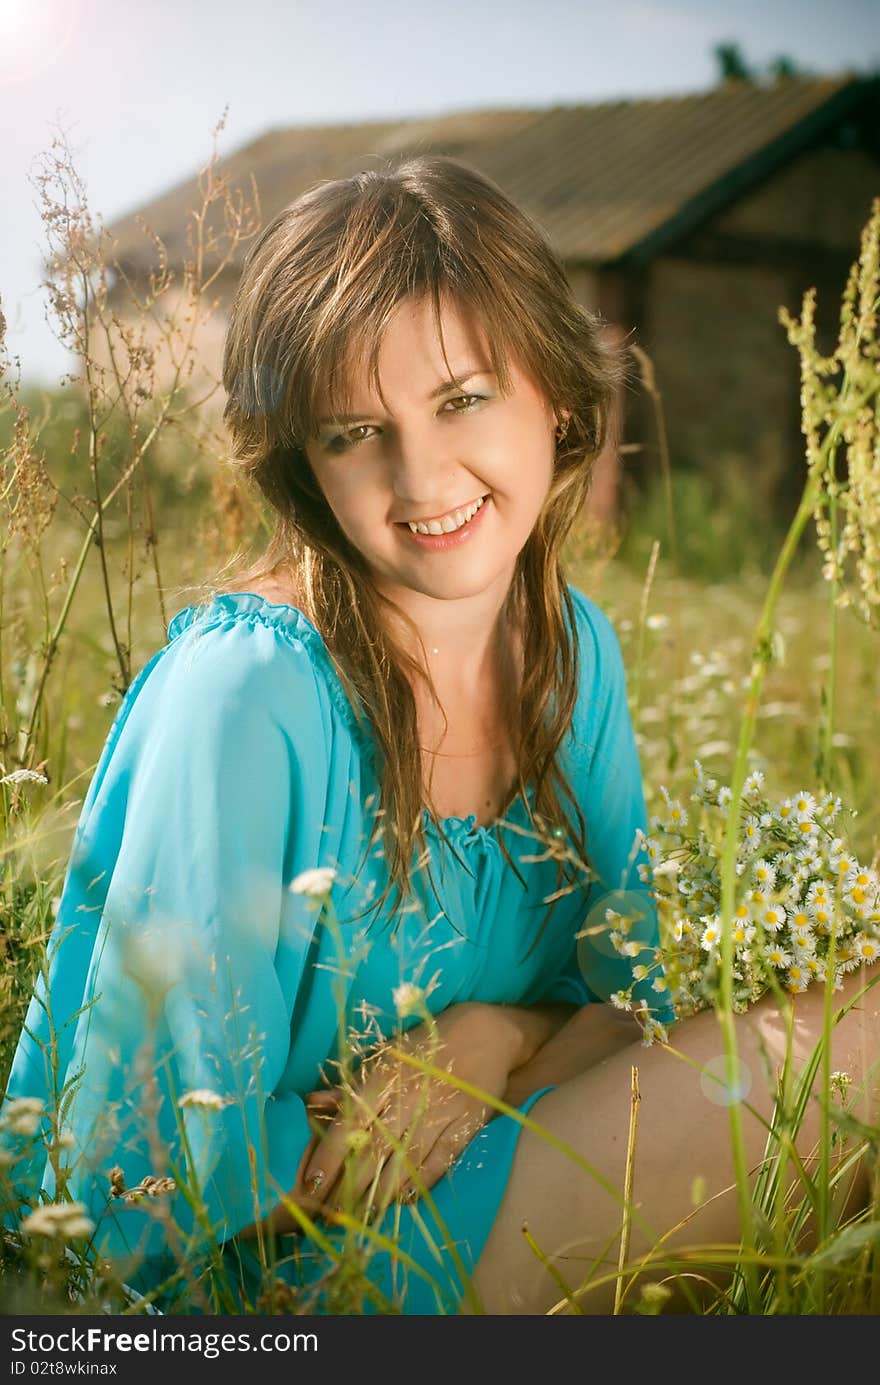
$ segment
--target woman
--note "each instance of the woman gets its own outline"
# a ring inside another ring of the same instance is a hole
[[[171,1311],[216,1311],[265,1302],[264,1259],[302,1310],[440,1312],[545,1313],[560,1293],[521,1233],[522,1221],[559,1265],[608,1256],[620,1218],[619,1198],[493,1103],[517,1105],[621,1187],[632,1062],[642,1070],[643,1107],[639,1198],[647,1225],[662,1231],[683,1212],[694,1175],[727,1177],[725,1110],[695,1098],[668,1050],[638,1047],[641,1029],[604,1002],[633,983],[634,956],[649,964],[633,993],[649,1039],[673,1018],[652,963],[658,924],[643,874],[644,798],[619,644],[607,616],[563,578],[559,551],[585,500],[621,371],[594,317],[575,304],[561,264],[538,229],[490,181],[451,159],[423,157],[313,188],[268,225],[248,255],[229,325],[223,372],[234,457],[274,509],[275,531],[265,556],[174,616],[167,641],[133,683],[116,718],[83,807],[52,943],[50,979],[37,990],[15,1060],[8,1093],[40,1097],[71,1083],[64,1124],[78,1154],[68,1186],[97,1220],[96,1247]],[[772,1006],[739,1021],[746,1061],[779,1043]],[[703,1062],[720,1048],[713,1016],[680,1027],[688,1055]],[[220,1247],[226,1295],[185,1282],[207,1248]],[[839,1025],[840,1067],[854,1063],[863,1012]],[[706,1214],[713,1233],[735,1236],[735,1205],[722,1199]],[[797,1006],[804,1035],[813,1037],[821,1007],[811,994]],[[57,1172],[34,1150],[35,1174],[52,1196]],[[333,1274],[333,1254],[342,1247],[363,1276]],[[387,1051],[399,1021],[411,1064]],[[625,949],[611,937],[619,915],[630,920]],[[607,1309],[607,1290],[587,1295],[587,1310]],[[178,1185],[154,1195],[158,1177]]]

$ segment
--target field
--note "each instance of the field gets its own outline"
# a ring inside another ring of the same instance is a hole
[[[731,915],[746,805],[760,794],[772,806],[787,799],[842,800],[834,830],[852,860],[820,948],[794,954],[822,958],[816,986],[840,964],[862,967],[867,984],[878,919],[876,897],[880,844],[877,647],[880,504],[876,319],[879,203],[854,269],[852,302],[833,376],[810,355],[809,306],[790,330],[804,362],[805,499],[796,515],[756,516],[748,510],[748,459],[739,477],[721,480],[670,471],[630,490],[618,533],[595,533],[586,525],[569,537],[567,575],[611,616],[623,648],[652,836],[661,844],[655,866],[672,858],[671,805],[685,807],[696,832],[695,762],[728,791],[727,812],[707,813],[700,862],[717,886],[718,948],[700,976],[700,950],[683,960],[681,1003],[718,1008],[720,1049],[735,1062],[732,1020],[738,993]],[[48,396],[18,389],[9,367],[0,417],[0,758],[0,934],[5,956],[0,993],[0,1077],[5,1078],[54,915],[82,799],[122,694],[164,639],[167,622],[242,542],[258,545],[266,519],[217,464],[222,442],[183,389],[159,395],[105,371]],[[793,1184],[787,1208],[773,1190],[754,1201],[732,1287],[702,1309],[711,1312],[866,1313],[880,1309],[880,1229],[875,1198],[844,1221],[833,1189],[847,1160],[862,1158],[876,1171],[880,1129],[857,1125],[825,1072],[829,1114],[818,1173],[798,1172],[781,1150],[780,1167]],[[83,1253],[89,1236],[69,1205],[47,1221],[33,1200],[30,1234],[15,1231],[10,1188],[16,1157],[13,1137],[33,1135],[37,1122],[21,1109],[5,1116],[6,1154],[0,1145],[0,1189],[5,1189],[7,1229],[0,1265],[15,1303],[55,1303],[58,1311],[86,1311],[112,1290],[97,1286]],[[749,985],[798,990],[790,957],[775,969],[759,956]],[[676,955],[681,900],[662,911],[663,945]],[[624,1311],[663,1312],[664,1291],[648,1286]],[[807,1212],[819,1208],[819,1235],[812,1244],[800,1238]],[[853,905],[852,879],[861,867],[869,894],[863,909]]]

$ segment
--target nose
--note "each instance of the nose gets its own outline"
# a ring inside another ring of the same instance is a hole
[[[467,459],[456,455],[449,435],[444,437],[441,423],[419,423],[399,426],[389,448],[390,481],[396,504],[395,508],[413,518],[445,514],[448,510],[475,497],[478,487],[471,476],[461,476],[463,462],[466,467]],[[474,497],[470,495],[469,487],[474,490]]]

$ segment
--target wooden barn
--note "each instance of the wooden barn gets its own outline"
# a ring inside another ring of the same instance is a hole
[[[468,111],[426,118],[272,130],[217,165],[239,187],[255,179],[264,221],[318,180],[341,177],[401,153],[432,152],[454,155],[485,172],[544,227],[562,257],[579,300],[600,312],[611,330],[648,353],[661,394],[673,467],[715,468],[744,460],[754,475],[756,503],[782,503],[801,486],[797,357],[776,317],[781,304],[798,314],[804,289],[817,286],[823,347],[834,344],[840,296],[874,197],[880,194],[880,79],[842,75],[831,78],[784,77],[767,84],[735,79],[699,94],[546,108]],[[180,270],[186,257],[189,214],[201,202],[194,177],[112,225],[120,265],[137,282],[155,261],[155,246],[135,221],[137,215],[165,245],[171,270]],[[633,357],[633,378],[623,393],[622,459],[628,477],[641,487],[659,466],[656,414]],[[225,316],[241,260],[215,284],[219,304],[198,338],[199,357],[207,373],[219,374]],[[599,459],[590,507],[599,519],[614,513],[620,496],[621,457],[616,450]]]

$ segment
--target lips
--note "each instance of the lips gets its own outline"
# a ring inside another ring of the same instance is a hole
[[[472,505],[487,499],[491,492],[474,497],[474,498],[464,504],[452,507],[447,511],[438,515],[426,517],[414,517],[408,520],[395,522],[403,527],[408,527],[410,523],[421,523],[440,522],[449,517],[453,517],[457,512],[464,513]]]

